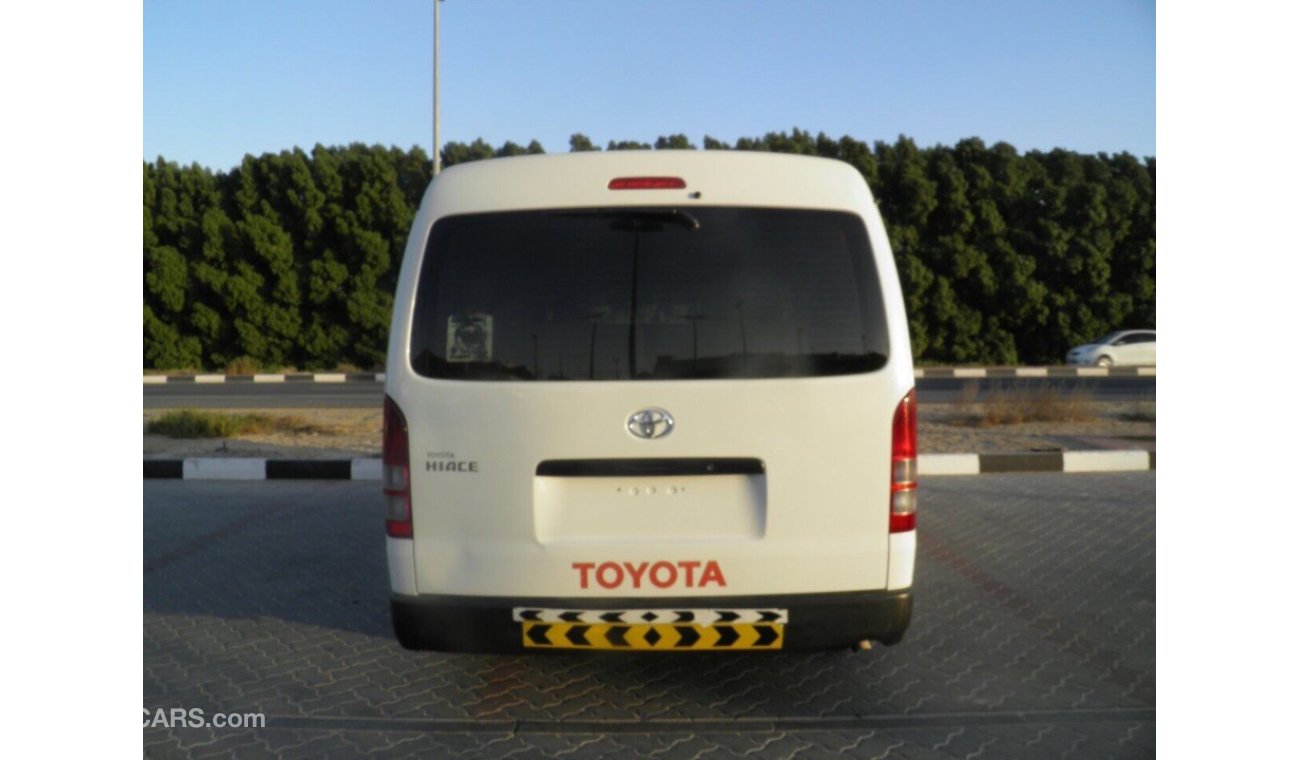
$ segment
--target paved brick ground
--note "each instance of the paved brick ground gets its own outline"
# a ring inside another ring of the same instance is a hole
[[[143,731],[147,756],[331,757],[376,756],[729,758],[734,757],[1151,757],[1155,749],[1155,473],[1098,475],[1005,475],[934,479],[924,482],[915,618],[903,644],[859,654],[773,655],[452,656],[401,651],[388,629],[380,499],[372,482],[145,482],[144,707],[267,714],[266,729],[151,728]]]

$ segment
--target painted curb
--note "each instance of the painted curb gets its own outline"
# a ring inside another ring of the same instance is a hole
[[[1029,366],[1025,367],[931,367],[914,369],[914,378],[949,379],[1052,378],[1110,377],[1156,377],[1156,367],[1131,367],[1107,368],[1084,366]]]
[[[221,375],[217,374],[182,375],[143,375],[143,383],[147,385],[157,384],[266,383],[297,383],[301,382],[314,383],[386,382],[386,373],[295,373],[286,374]]]
[[[356,480],[372,480],[377,481],[382,479],[382,471],[381,460],[376,458],[367,458],[365,459],[355,459],[351,460],[351,479]]]
[[[1038,366],[1034,367],[930,367],[914,370],[914,378],[960,379],[1108,377],[1156,377],[1156,367],[1099,368],[1095,367]],[[221,375],[217,374],[182,375],[143,375],[144,384],[304,382],[330,383],[385,382],[386,373],[298,373],[290,374]]]
[[[143,459],[143,478],[148,479],[222,480],[358,480],[379,481],[381,477],[381,459],[375,458],[301,460],[283,460],[252,458],[189,458],[184,460],[166,459]]]
[[[1140,451],[1072,451],[1063,453],[1063,472],[1098,472],[1137,471],[1155,468],[1150,452]]]
[[[383,472],[379,458],[307,460],[282,460],[251,458],[191,458],[182,460],[143,459],[143,478],[148,479],[222,480],[356,480],[379,481]],[[918,476],[933,477],[1022,472],[1096,473],[1101,472],[1150,471],[1156,470],[1155,451],[1130,450],[1116,451],[1035,452],[1012,454],[922,454],[918,456]]]
[[[918,455],[917,467],[919,476],[973,475],[980,473],[979,454],[922,454]]]
[[[267,473],[267,459],[235,458],[194,458],[182,460],[182,478],[187,479],[238,480],[255,480],[265,478]]]

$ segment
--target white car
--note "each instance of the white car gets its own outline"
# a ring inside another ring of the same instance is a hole
[[[1066,357],[1066,364],[1104,367],[1133,366],[1154,366],[1156,362],[1156,332],[1152,330],[1127,330],[1112,333],[1094,342],[1070,349]]]
[[[496,159],[454,166],[433,179],[414,221],[395,294],[385,387],[383,469],[393,626],[404,648],[467,652],[809,650],[897,643],[910,622],[916,543],[916,408],[907,319],[894,260],[877,207],[858,170],[835,160],[764,153],[660,150],[579,153]]]

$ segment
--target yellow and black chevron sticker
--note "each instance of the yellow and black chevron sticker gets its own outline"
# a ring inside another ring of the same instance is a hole
[[[711,650],[778,650],[782,648],[784,624],[741,624],[725,625],[673,624],[665,623],[625,625],[617,624],[556,623],[524,621],[522,625],[523,647],[553,649],[688,651]]]

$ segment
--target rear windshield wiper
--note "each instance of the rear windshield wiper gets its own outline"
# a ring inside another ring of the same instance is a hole
[[[678,225],[692,231],[700,229],[700,221],[689,212],[678,209],[594,209],[589,211],[573,211],[559,212],[554,215],[569,218],[595,218],[612,220],[611,229],[626,231],[658,231],[665,224]]]

